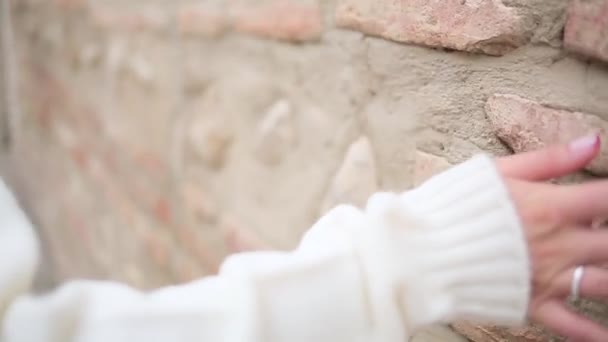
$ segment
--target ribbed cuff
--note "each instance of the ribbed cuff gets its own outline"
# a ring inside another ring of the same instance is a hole
[[[1,253],[0,264],[0,321],[15,298],[28,290],[32,284],[38,263],[39,256],[38,247],[38,241],[31,223],[20,207],[9,187],[0,178],[0,216],[2,220],[0,227],[0,249]]]
[[[376,314],[395,312],[390,303],[397,301],[400,316],[409,331],[422,325],[459,319],[491,322],[495,324],[519,324],[525,320],[530,292],[530,274],[527,247],[520,222],[507,190],[491,158],[480,155],[431,179],[417,189],[399,196],[383,194],[372,197],[367,208],[370,221],[359,237],[366,269],[375,283],[371,285],[374,301],[379,304]]]

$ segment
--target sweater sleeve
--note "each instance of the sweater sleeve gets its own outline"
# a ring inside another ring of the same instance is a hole
[[[348,342],[357,341],[401,342],[423,325],[460,319],[482,320],[498,324],[515,324],[524,322],[530,287],[529,262],[520,224],[506,189],[491,159],[485,156],[479,156],[432,179],[417,189],[404,194],[379,193],[372,197],[364,211],[348,206],[339,206],[320,219],[304,236],[298,248],[290,252],[255,252],[231,256],[223,264],[218,275],[190,283],[145,293],[111,282],[70,282],[51,294],[42,297],[22,296],[13,301],[3,317],[3,342],[61,342],[182,341],[271,342],[294,341]],[[13,260],[19,260],[19,253],[31,253],[26,250],[14,250]]]

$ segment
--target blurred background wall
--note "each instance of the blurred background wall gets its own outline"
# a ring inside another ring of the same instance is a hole
[[[70,278],[114,279],[145,289],[191,280],[214,272],[227,254],[253,248],[293,249],[303,232],[329,207],[344,202],[360,205],[376,190],[404,191],[443,169],[482,151],[497,155],[526,150],[593,132],[606,133],[608,108],[608,1],[604,0],[179,0],[2,0],[2,40],[1,129],[3,146],[2,168],[40,232],[47,252],[40,282],[44,288]],[[476,341],[540,341],[550,339],[539,329],[505,330],[461,325],[456,329]],[[603,156],[582,178],[605,175],[608,165]],[[589,311],[601,316],[604,310],[591,305]]]

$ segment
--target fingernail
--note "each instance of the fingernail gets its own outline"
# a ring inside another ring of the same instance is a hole
[[[570,148],[573,152],[578,153],[586,152],[591,149],[595,148],[599,143],[599,136],[597,135],[590,135],[577,139],[570,143]]]

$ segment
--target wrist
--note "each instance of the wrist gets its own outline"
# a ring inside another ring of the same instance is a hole
[[[507,190],[492,160],[485,156],[478,156],[431,179],[420,187],[403,195],[380,195],[372,197],[368,205],[369,226],[379,228],[382,233],[363,231],[358,242],[366,247],[368,263],[366,268],[382,274],[380,282],[384,282],[389,290],[381,296],[397,298],[401,319],[410,330],[423,325],[439,322],[448,322],[458,319],[468,319],[478,321],[490,321],[497,324],[518,324],[524,321],[527,310],[530,287],[529,257],[520,222]],[[372,250],[376,253],[369,257]]]

